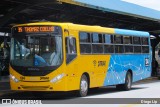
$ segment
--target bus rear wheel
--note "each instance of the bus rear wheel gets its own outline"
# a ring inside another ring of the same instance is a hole
[[[83,74],[80,81],[80,88],[78,94],[79,97],[83,97],[87,96],[88,90],[88,86],[89,88],[88,84],[88,80],[86,76],[86,75]]]
[[[132,83],[132,77],[130,72],[127,72],[125,79],[125,83],[123,84],[116,85],[116,89],[118,90],[127,91],[131,89]]]

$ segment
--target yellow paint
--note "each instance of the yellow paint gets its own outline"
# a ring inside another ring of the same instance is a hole
[[[17,25],[14,27],[21,26],[32,26],[41,25],[52,25],[61,26],[63,30],[63,60],[64,58],[62,65],[57,69],[53,72],[45,76],[45,77],[49,77],[49,81],[42,81],[39,76],[33,77],[29,76],[25,76],[25,80],[24,82],[22,79],[22,81],[15,83],[11,78],[10,80],[11,88],[12,90],[35,91],[65,91],[78,90],[80,86],[80,80],[83,73],[87,73],[89,75],[90,79],[90,88],[103,86],[104,81],[107,73],[107,71],[109,64],[110,59],[110,55],[82,55],[80,54],[79,35],[79,31],[91,32],[104,33],[108,34],[112,34],[114,33],[114,29],[110,28],[105,28],[98,26],[90,26],[80,25],[69,23],[61,23],[45,22],[42,22],[38,23],[33,23]],[[76,38],[77,48],[77,56],[73,61],[68,64],[66,64],[66,58],[65,41],[65,37],[69,36],[69,35],[70,35]],[[18,73],[10,66],[10,74],[15,76],[20,81],[23,76]],[[63,73],[66,75],[62,78],[62,79],[55,83],[51,83],[50,80],[54,78],[56,76]],[[105,66],[99,66],[98,68],[98,61],[106,61],[106,62]],[[68,36],[68,33],[64,32],[64,29],[66,29],[70,32]]]

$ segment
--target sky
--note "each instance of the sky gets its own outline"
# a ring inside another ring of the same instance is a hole
[[[136,4],[146,7],[156,10],[160,11],[160,0],[123,0],[121,1],[126,1],[127,2]]]

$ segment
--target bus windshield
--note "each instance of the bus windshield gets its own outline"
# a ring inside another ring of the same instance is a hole
[[[49,33],[39,33],[41,34],[35,33],[30,33],[28,34],[15,34],[11,40],[12,47],[11,48],[11,62],[12,66],[16,66],[31,67],[38,67],[55,66],[59,66],[62,62],[62,35],[55,34]]]

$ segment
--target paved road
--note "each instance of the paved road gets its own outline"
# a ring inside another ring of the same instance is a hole
[[[128,91],[113,91],[109,90],[104,91],[104,93],[98,92],[96,93],[98,94],[92,93],[94,94],[91,94],[87,97],[85,98],[160,98],[160,81],[156,81],[151,83],[139,84],[133,85],[132,90]]]
[[[129,91],[117,91],[114,86],[110,87],[99,88],[97,89],[90,90],[88,96],[84,98],[160,98],[160,80],[152,79],[153,80],[147,79],[147,80],[141,81],[133,85],[131,90]],[[2,83],[2,82],[0,83],[4,85],[1,85],[0,88],[0,98],[33,98],[31,97],[38,98],[36,97],[41,98],[41,97],[44,98],[54,99],[61,98],[59,99],[68,98],[74,98],[75,94],[73,93],[43,93],[39,92],[35,94],[32,94],[35,92],[22,92],[10,91],[9,87],[9,83],[6,82]]]

